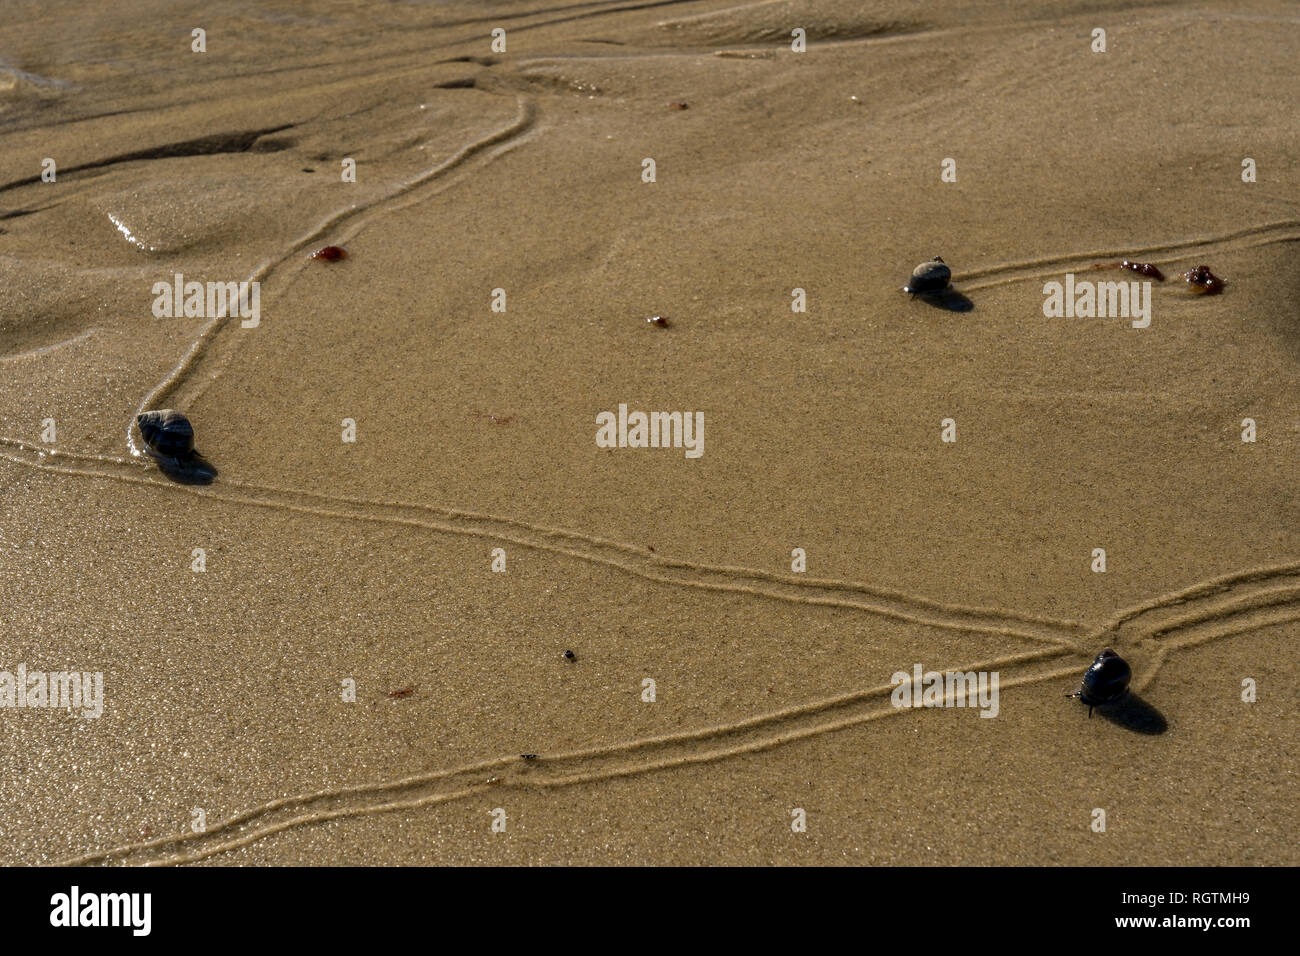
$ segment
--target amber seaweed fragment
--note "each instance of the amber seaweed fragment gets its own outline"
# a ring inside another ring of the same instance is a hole
[[[1200,265],[1196,269],[1182,273],[1182,277],[1191,285],[1192,291],[1198,294],[1218,294],[1222,292],[1225,284],[1223,279],[1214,275],[1206,265]]]
[[[1165,277],[1162,273],[1154,264],[1126,260],[1119,262],[1097,264],[1091,267],[1095,269],[1108,268],[1124,268],[1163,282]]]

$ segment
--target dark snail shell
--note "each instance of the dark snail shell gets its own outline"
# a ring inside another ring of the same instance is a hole
[[[1131,668],[1114,650],[1107,648],[1098,655],[1085,673],[1080,690],[1077,695],[1090,710],[1094,707],[1114,702],[1126,694],[1131,678]]]
[[[146,412],[137,416],[136,420],[147,451],[158,458],[179,459],[194,452],[194,433],[191,423],[184,415],[173,409],[165,409]]]
[[[940,292],[948,287],[951,277],[950,269],[939,256],[920,264],[913,270],[908,284],[903,287],[904,291],[913,294]]]

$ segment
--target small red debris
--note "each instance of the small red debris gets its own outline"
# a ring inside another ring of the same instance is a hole
[[[1193,293],[1201,294],[1218,294],[1222,292],[1225,284],[1224,280],[1214,275],[1206,265],[1202,265],[1193,270],[1183,273],[1181,277],[1191,284]]]
[[[348,253],[345,249],[335,246],[326,246],[313,253],[312,258],[328,261],[336,261],[347,257]]]
[[[685,101],[681,100],[677,100],[669,102],[668,106],[673,109],[681,110],[685,110],[689,108],[689,104]]]
[[[388,697],[396,699],[399,698],[404,698],[413,694],[415,689],[413,686],[391,691],[388,693]]]
[[[1130,270],[1163,282],[1164,277],[1161,271],[1153,264],[1126,260],[1120,262],[1105,263],[1093,265],[1092,269],[1111,268],[1122,268]]]

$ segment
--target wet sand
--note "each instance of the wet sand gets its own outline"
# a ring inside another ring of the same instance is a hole
[[[1208,5],[717,2],[657,4],[251,4],[213,20],[203,5],[131,1],[109,16],[58,3],[28,4],[0,33],[0,667],[103,672],[103,716],[0,708],[10,745],[0,757],[2,862],[455,863],[1296,864],[1296,638],[1300,634],[1298,189],[1294,7],[1274,1]],[[1159,264],[1148,329],[1121,318],[1045,317],[1045,281],[1141,278],[1090,266],[1127,257]],[[206,487],[171,482],[127,435],[139,409],[182,408],[219,477]],[[618,408],[703,411],[704,451],[596,447],[596,414]],[[1000,711],[891,706],[891,674],[924,669],[999,672]],[[260,281],[260,321],[154,316],[154,283]],[[1064,698],[1105,645],[1132,663],[1134,701],[1105,715]],[[952,313],[899,291],[914,264],[942,254],[973,310]],[[1204,262],[1228,281],[1224,295],[1195,296],[1177,275]],[[350,253],[332,264],[309,256],[330,243]],[[45,156],[57,160],[57,182],[38,181]],[[207,53],[190,51],[192,28],[207,30]]]

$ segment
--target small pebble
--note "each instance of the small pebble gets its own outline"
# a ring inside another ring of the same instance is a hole
[[[311,258],[327,261],[336,261],[347,257],[348,253],[343,248],[335,246],[326,246],[316,251]]]
[[[667,105],[671,108],[679,110],[685,110],[689,108],[689,105],[686,101],[678,100],[676,101],[672,101]]]
[[[565,650],[563,653],[563,657],[568,661],[575,661],[576,657],[575,653],[571,650]]]
[[[660,327],[669,327],[670,323],[666,316],[657,315],[646,318],[647,323]]]

